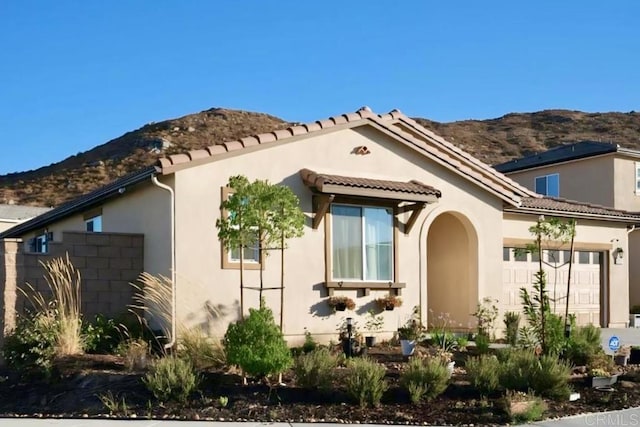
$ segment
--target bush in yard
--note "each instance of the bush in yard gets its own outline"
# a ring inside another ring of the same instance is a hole
[[[572,332],[565,349],[564,358],[574,365],[579,366],[588,365],[593,357],[598,353],[602,351],[600,342],[601,338],[600,329],[591,324],[572,328]]]
[[[178,340],[178,357],[188,360],[194,367],[198,371],[224,366],[226,359],[223,347],[219,339],[210,338],[200,329],[192,328],[194,329],[184,329],[180,334]]]
[[[426,359],[413,358],[409,363],[408,367],[401,375],[400,381],[402,386],[409,391],[411,402],[417,405],[422,399],[430,400],[436,397],[445,391],[448,385],[450,375],[446,366],[440,358],[424,358]]]
[[[526,392],[533,390],[536,394],[553,398],[562,398],[567,397],[569,393],[570,365],[553,354],[538,356],[531,350],[522,349],[502,352],[501,357],[504,361],[501,367],[501,383],[505,389]]]
[[[334,376],[334,371],[338,365],[338,360],[337,356],[333,355],[328,348],[320,347],[308,353],[302,354],[296,358],[293,369],[297,383],[300,387],[326,389],[330,388],[332,384]]]
[[[24,374],[29,373],[38,373],[46,375],[51,374],[52,363],[55,353],[56,332],[57,328],[54,317],[40,312],[19,317],[15,329],[6,337],[2,351],[3,357],[8,366]]]
[[[101,314],[98,314],[91,323],[83,323],[81,332],[83,338],[85,351],[88,353],[101,354],[108,354],[113,353],[121,341],[123,336],[116,323],[113,318],[108,318]]]
[[[227,357],[227,362],[232,365],[237,365],[247,374],[254,376],[264,376],[280,373],[292,365],[292,357],[287,345],[279,328],[274,321],[272,311],[263,305],[258,309],[250,309],[249,316],[229,325],[224,338],[224,345]]]
[[[173,356],[169,356],[155,360],[150,366],[149,372],[143,377],[143,381],[148,390],[160,401],[165,402],[174,400],[181,403],[185,403],[192,392],[197,388],[199,380],[190,362]]]
[[[355,358],[349,360],[348,365],[349,371],[345,379],[347,393],[359,403],[362,408],[368,405],[379,406],[383,393],[387,390],[388,385],[384,379],[386,371],[385,367],[367,358]]]
[[[487,395],[496,391],[500,385],[500,376],[501,364],[496,356],[488,355],[481,355],[481,356],[469,358],[466,362],[465,366],[471,385],[483,395]]]

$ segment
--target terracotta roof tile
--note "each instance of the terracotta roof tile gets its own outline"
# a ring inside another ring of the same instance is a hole
[[[561,198],[549,197],[534,198],[530,197],[526,197],[522,199],[521,209],[535,209],[551,211],[557,211],[580,214],[603,216],[613,216],[632,219],[636,219],[640,222],[640,213],[614,209],[600,205],[570,200]]]
[[[212,146],[206,147],[212,157],[213,156],[220,154],[228,152],[227,151],[226,147],[223,145],[214,145]]]
[[[431,195],[441,198],[441,191],[415,180],[412,180],[407,182],[366,178],[354,177],[317,173],[308,169],[304,169],[299,172],[306,185],[321,189],[323,185],[335,185],[347,187],[389,191],[411,194],[426,195]]]
[[[244,148],[242,144],[238,141],[229,141],[231,142],[226,142],[223,144],[229,152],[242,149],[243,148]]]
[[[196,160],[201,158],[205,158],[209,157],[209,154],[207,150],[203,150],[202,149],[198,150],[192,150],[188,152],[188,154],[191,160]]]
[[[290,129],[283,129],[279,130],[275,130],[274,132],[272,132],[277,140],[278,140],[290,137],[292,136],[292,133]]]
[[[259,139],[255,136],[251,136],[240,139],[240,141],[245,148],[257,145],[261,144],[260,143]]]
[[[308,132],[312,132],[317,131],[322,129],[322,128],[318,122],[314,122],[314,123],[305,124],[304,126],[306,127],[307,131]]]
[[[272,142],[277,140],[276,135],[272,132],[268,132],[270,133],[264,133],[257,135],[257,137],[261,145],[262,144]]]

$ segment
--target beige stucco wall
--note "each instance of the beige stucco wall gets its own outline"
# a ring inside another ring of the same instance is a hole
[[[635,164],[640,159],[623,156],[617,156],[614,160],[615,169],[614,184],[614,208],[632,211],[640,211],[640,195],[636,193],[636,177]]]
[[[609,222],[585,220],[577,220],[575,245],[582,250],[595,250],[602,251],[605,245],[610,249],[620,247],[628,254],[629,250],[627,231],[625,224]],[[610,252],[607,252],[608,276],[609,288],[608,292],[609,298],[608,310],[609,320],[608,327],[624,327],[628,324],[629,278],[627,260],[621,265],[614,263]],[[506,213],[504,217],[504,233],[505,239],[532,239],[532,234],[527,230],[536,218],[532,216],[511,214]]]
[[[346,129],[256,151],[245,150],[243,154],[177,172],[175,178],[177,199],[176,216],[178,223],[177,235],[178,317],[190,325],[202,324],[221,332],[228,322],[237,316],[239,277],[238,270],[221,270],[221,248],[216,236],[215,220],[220,216],[221,189],[232,175],[243,174],[252,180],[258,178],[290,186],[300,198],[302,208],[308,217],[304,237],[290,241],[285,256],[285,331],[291,342],[301,338],[306,327],[321,339],[337,339],[336,327],[346,315],[364,315],[374,298],[384,295],[387,291],[372,291],[366,298],[353,290],[335,291],[353,298],[357,303],[356,313],[332,314],[324,302],[327,294],[322,284],[325,280],[325,222],[316,230],[311,229],[311,191],[304,186],[299,176],[299,169],[307,168],[323,173],[405,181],[415,179],[435,187],[443,192],[439,202],[426,208],[409,235],[399,234],[398,248],[399,252],[398,281],[408,284],[402,295],[405,303],[401,309],[385,313],[385,331],[394,331],[408,318],[413,306],[421,305],[423,318],[426,318],[427,296],[426,240],[430,224],[443,212],[453,212],[466,218],[482,243],[478,246],[478,286],[480,296],[500,292],[501,258],[502,201],[452,172],[428,160],[371,128],[360,128],[353,130]],[[267,257],[265,273],[265,286],[280,286],[280,255],[276,252]],[[279,319],[279,291],[266,291],[267,302]],[[246,306],[257,306],[259,294],[255,291],[245,290]],[[244,278],[247,286],[258,286],[258,271],[247,271]],[[353,154],[354,148],[365,144],[372,153],[364,156]],[[206,314],[213,306],[219,310],[218,320],[208,320]],[[466,307],[475,307],[475,301],[460,301]],[[365,319],[359,318],[360,327]]]
[[[168,192],[152,185],[150,181],[135,187],[129,188],[120,196],[101,206],[96,206],[102,208],[102,227],[104,232],[131,233],[144,234],[144,270],[153,274],[159,274],[170,276],[171,247],[170,242],[171,220],[170,197]],[[80,213],[50,225],[47,230],[54,233],[54,242],[62,239],[63,231],[85,231],[84,213]],[[24,245],[28,245],[29,238],[34,237],[36,233],[31,233],[23,237]],[[168,177],[164,181],[171,184],[174,177]]]
[[[18,222],[11,220],[5,220],[0,218],[0,232],[2,232],[8,230],[8,229],[13,227],[19,223],[20,222]]]
[[[559,179],[560,197],[580,201],[591,202],[605,206],[614,207],[616,201],[612,190],[614,182],[614,155],[604,155],[602,156],[594,157],[531,169],[507,174],[512,179],[524,186],[535,191],[535,177],[558,173]]]

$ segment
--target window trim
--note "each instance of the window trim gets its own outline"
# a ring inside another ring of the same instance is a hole
[[[640,178],[639,174],[640,170],[640,162],[635,162],[635,187],[634,192],[636,195],[640,195],[640,190],[639,186],[640,182]]]
[[[537,194],[537,184],[538,179],[540,179],[544,178],[545,180],[545,192],[543,193],[538,193],[538,194],[542,194],[546,196],[553,197],[560,197],[560,180],[559,173],[549,173],[551,174],[547,174],[539,176],[534,177],[534,190]],[[553,177],[554,176],[558,177],[557,178],[558,186],[558,194],[554,195],[550,195],[549,192],[549,186],[548,181],[549,177]]]
[[[407,284],[397,282],[400,276],[399,257],[399,232],[400,222],[398,218],[398,205],[392,201],[353,197],[336,195],[331,204],[375,207],[392,209],[393,221],[393,255],[392,259],[393,265],[392,281],[375,281],[337,280],[332,278],[333,271],[332,248],[332,227],[331,208],[327,209],[324,214],[325,250],[325,285],[328,289],[329,295],[332,295],[334,289],[363,289],[364,295],[369,295],[370,289],[386,289],[393,290],[397,295],[401,295],[401,289],[405,288]]]
[[[221,265],[221,269],[231,269],[240,270],[240,261],[232,261],[230,257],[231,250],[225,246],[221,241],[220,243]],[[265,255],[263,250],[263,254],[259,254],[260,260],[257,262],[254,260],[249,261],[245,259],[242,264],[242,268],[245,270],[256,270],[265,269],[264,259]],[[233,189],[224,185],[221,189],[221,201],[226,201],[233,193]],[[221,209],[221,214],[225,219],[229,214],[226,209]]]

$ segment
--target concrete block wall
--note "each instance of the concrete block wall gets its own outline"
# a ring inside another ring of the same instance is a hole
[[[97,313],[112,317],[125,313],[132,302],[134,290],[130,283],[135,281],[143,271],[144,259],[144,236],[140,234],[63,232],[62,241],[49,242],[49,252],[45,254],[31,253],[25,252],[25,245],[20,239],[6,239],[0,242],[0,291],[2,291],[3,305],[2,330],[4,335],[15,326],[15,313],[23,310],[28,302],[18,289],[28,283],[44,294],[48,293],[48,286],[44,277],[45,271],[42,264],[56,257],[66,257],[67,253],[73,265],[80,271],[82,311],[85,319],[92,319]]]

